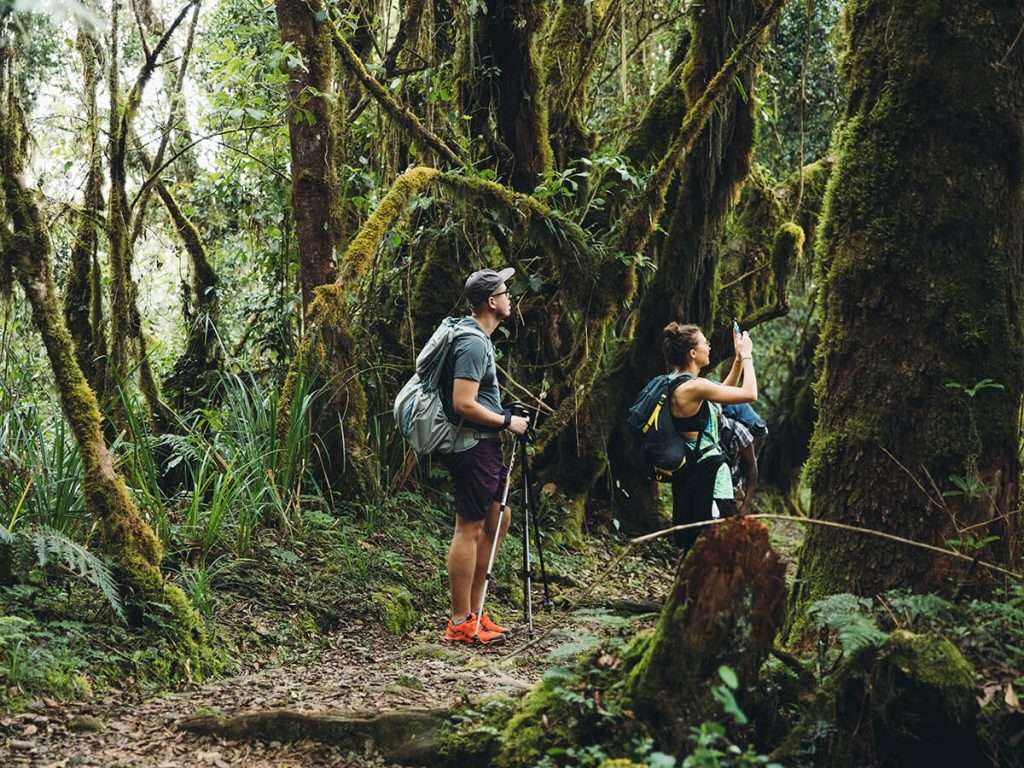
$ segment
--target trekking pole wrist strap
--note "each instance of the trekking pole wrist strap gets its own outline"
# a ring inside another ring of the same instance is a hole
[[[512,416],[511,413],[507,412],[504,415],[503,425],[502,428],[504,429],[508,429],[511,423]]]

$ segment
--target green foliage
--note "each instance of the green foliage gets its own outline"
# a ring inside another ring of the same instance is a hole
[[[29,402],[1,410],[0,417],[0,495],[1,523],[14,531],[21,520],[31,524],[45,526],[73,535],[83,527],[84,508],[81,491],[81,460],[76,446],[67,431],[66,422],[61,418],[49,419],[44,416],[44,409]]]
[[[0,550],[0,558],[6,558],[12,572],[27,577],[31,568],[38,568],[44,574],[49,570],[59,569],[66,574],[79,579],[98,590],[111,609],[122,622],[126,619],[121,595],[110,566],[106,561],[60,531],[44,526],[23,526],[14,533],[0,523],[0,544],[7,548],[6,552]]]
[[[796,169],[801,162],[808,163],[825,155],[829,148],[833,129],[842,112],[842,86],[839,79],[837,56],[833,40],[843,3],[838,1],[787,3],[782,12],[776,33],[766,52],[764,68],[756,92],[760,136],[755,151],[758,161],[770,169],[774,177],[783,178]],[[805,105],[801,117],[801,99]],[[801,139],[803,143],[803,156],[801,160]]]
[[[40,692],[64,698],[77,697],[91,692],[89,681],[81,672],[84,662],[69,649],[63,639],[38,628],[35,622],[16,616],[0,616],[0,704],[18,704],[22,696]]]
[[[714,699],[721,704],[725,713],[733,718],[734,722],[740,726],[746,725],[748,721],[747,716],[740,708],[733,693],[739,688],[738,678],[734,670],[724,665],[719,667],[718,673],[724,685],[717,686],[712,689]]]
[[[117,585],[106,562],[60,532],[45,527],[30,532],[31,542],[35,550],[39,567],[44,569],[55,561],[69,571],[96,587],[114,612],[121,620],[125,620],[124,608]]]
[[[844,593],[832,595],[812,603],[807,612],[820,629],[826,629],[835,633],[843,653],[849,655],[864,647],[881,645],[886,639],[888,635],[876,626],[871,614],[874,603],[872,599]]]

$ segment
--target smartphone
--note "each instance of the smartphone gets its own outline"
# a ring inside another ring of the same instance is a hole
[[[735,334],[739,335],[741,334],[740,327],[737,320],[735,318],[733,321],[733,330]]]

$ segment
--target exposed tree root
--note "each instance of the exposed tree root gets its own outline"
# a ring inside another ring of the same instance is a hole
[[[212,734],[234,739],[256,738],[265,740],[290,741],[309,739],[361,752],[370,746],[389,762],[420,765],[436,761],[443,731],[451,715],[449,709],[415,709],[390,711],[377,714],[352,712],[345,713],[325,712],[312,714],[283,709],[249,713],[233,717],[201,716],[185,719],[176,725],[180,729],[202,734]]]

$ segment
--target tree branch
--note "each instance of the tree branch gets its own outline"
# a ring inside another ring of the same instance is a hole
[[[331,31],[335,47],[345,65],[389,115],[415,140],[436,152],[450,164],[460,167],[467,167],[468,163],[459,156],[442,138],[426,127],[410,109],[399,102],[377,79],[370,74],[361,60],[335,26]]]

